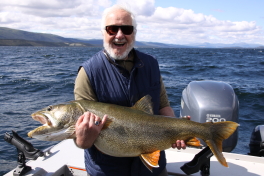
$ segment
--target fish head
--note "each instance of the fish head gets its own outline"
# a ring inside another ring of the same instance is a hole
[[[28,135],[29,137],[34,138],[41,140],[48,141],[60,141],[66,139],[73,138],[76,136],[74,135],[75,129],[75,124],[78,118],[83,114],[83,109],[77,102],[73,101],[72,102],[64,103],[65,104],[52,105],[42,109],[42,110],[36,112],[31,115],[34,120],[38,121],[43,124],[43,125],[29,132]]]

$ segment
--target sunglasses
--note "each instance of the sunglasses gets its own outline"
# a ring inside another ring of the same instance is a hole
[[[118,33],[119,29],[120,28],[123,34],[126,35],[131,35],[133,33],[134,29],[134,27],[130,25],[124,25],[120,26],[114,25],[110,25],[105,27],[106,32],[110,35],[116,35]]]

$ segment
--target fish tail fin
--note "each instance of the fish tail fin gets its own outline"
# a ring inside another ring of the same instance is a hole
[[[228,165],[222,153],[222,144],[223,140],[228,138],[229,136],[233,134],[239,125],[239,124],[229,121],[224,122],[210,123],[211,127],[210,126],[210,131],[212,135],[211,139],[209,139],[205,140],[206,143],[210,148],[213,153],[216,157],[217,159],[223,166],[228,167]]]

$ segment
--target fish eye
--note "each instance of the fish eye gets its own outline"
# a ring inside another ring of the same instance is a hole
[[[51,111],[52,110],[52,106],[48,106],[47,111]]]

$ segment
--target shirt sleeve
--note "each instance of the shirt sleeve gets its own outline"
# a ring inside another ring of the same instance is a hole
[[[84,99],[89,100],[98,101],[96,96],[90,83],[90,81],[83,67],[79,70],[79,71],[75,81],[74,92],[75,101],[76,100],[80,100]]]
[[[163,84],[163,80],[161,76],[160,78],[161,87],[160,96],[160,105],[159,109],[161,109],[165,107],[169,107],[170,105],[167,94],[164,83]]]

